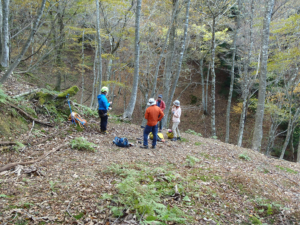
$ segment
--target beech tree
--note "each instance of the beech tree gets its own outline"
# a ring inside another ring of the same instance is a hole
[[[131,118],[131,117],[133,113],[136,101],[138,88],[139,74],[139,64],[140,44],[140,33],[139,35],[140,27],[140,20],[141,8],[141,4],[142,0],[137,0],[136,13],[135,32],[135,53],[134,70],[134,74],[133,85],[132,89],[131,96],[129,103],[123,115],[123,118]]]
[[[41,17],[42,17],[45,6],[46,0],[42,0],[42,2],[37,16],[34,22],[33,27],[31,31],[30,35],[24,45],[22,50],[15,60],[13,64],[11,64],[3,76],[0,80],[0,84],[4,83],[9,76],[10,76],[13,71],[18,65],[25,54],[32,40],[38,29]]]
[[[269,43],[270,24],[271,20],[272,12],[274,5],[274,0],[268,0],[267,2],[263,25],[262,37],[261,58],[260,67],[259,86],[258,97],[258,101],[255,120],[254,130],[253,134],[252,147],[253,150],[260,151],[262,136],[263,138],[262,128],[264,116],[265,100],[266,86],[267,72],[267,68]]]
[[[9,65],[9,55],[10,51],[9,47],[10,43],[9,34],[9,12],[10,0],[2,0],[2,16],[1,20],[2,24],[1,40],[2,46],[1,51],[2,49],[1,56],[1,66],[5,68],[7,68]],[[0,81],[2,84],[3,82]],[[3,79],[4,78],[0,79],[3,80]]]

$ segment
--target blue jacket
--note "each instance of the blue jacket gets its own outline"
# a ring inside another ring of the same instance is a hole
[[[97,98],[98,98],[99,108],[99,110],[108,110],[108,108],[110,105],[110,104],[107,99],[105,95],[103,94],[99,94]]]

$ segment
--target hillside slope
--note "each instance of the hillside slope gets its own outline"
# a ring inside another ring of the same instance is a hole
[[[66,122],[55,128],[42,128],[40,135],[35,135],[34,144],[21,152],[1,150],[0,167],[12,162],[27,161],[34,159],[62,144],[68,143],[76,137],[83,137],[96,145],[97,152],[79,151],[68,146],[48,156],[43,160],[33,165],[21,166],[0,173],[0,221],[4,224],[58,224],[139,224],[147,220],[149,224],[159,224],[154,221],[164,224],[270,224],[299,224],[300,218],[300,188],[299,184],[300,164],[268,158],[257,152],[221,142],[217,140],[203,138],[192,134],[183,134],[183,141],[158,144],[157,149],[140,149],[135,138],[141,138],[143,130],[135,125],[121,123],[117,120],[111,118],[108,126],[110,134],[105,136],[98,133],[99,122],[90,118],[88,127],[84,131],[79,131]],[[111,144],[115,136],[128,137],[136,146],[129,148],[120,148]]]

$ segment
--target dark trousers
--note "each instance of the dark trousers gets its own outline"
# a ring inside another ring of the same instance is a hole
[[[159,129],[162,130],[162,127],[164,118],[163,117],[161,121],[159,121]]]
[[[152,146],[156,146],[157,139],[158,127],[157,125],[153,126],[149,126],[147,124],[144,130],[144,146],[148,146],[148,136],[151,131],[153,135],[153,139]]]
[[[100,122],[100,128],[102,132],[106,131],[107,130],[107,126],[108,120],[107,110],[98,110],[98,113],[101,121]]]

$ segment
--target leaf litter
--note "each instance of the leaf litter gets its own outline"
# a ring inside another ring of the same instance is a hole
[[[141,138],[143,130],[136,125],[120,123],[114,120],[110,120],[109,126],[110,135],[99,135],[98,130],[98,123],[94,119],[88,128],[81,132],[70,126],[67,122],[57,128],[46,128],[48,133],[57,134],[45,142],[45,137],[35,138],[36,145],[29,146],[22,152],[5,151],[1,152],[0,168],[9,163],[36,159],[59,145],[68,143],[72,140],[81,137],[94,144],[96,152],[80,151],[73,149],[69,145],[50,155],[35,164],[24,166],[18,166],[10,170],[0,173],[0,221],[4,224],[24,223],[37,224],[44,222],[52,224],[60,223],[65,224],[198,224],[260,224],[264,223],[283,224],[296,224],[300,219],[300,188],[299,183],[300,165],[267,157],[258,152],[223,143],[217,140],[204,138],[186,133],[182,135],[189,142],[169,142],[157,144],[157,149],[140,149],[137,140],[135,147],[127,148],[121,148],[112,144],[112,140],[116,136],[126,137],[131,140]],[[139,212],[138,208],[121,199],[130,198],[133,193],[122,193],[120,186],[126,182],[128,174],[119,174],[108,170],[112,165],[116,165],[120,168],[126,168],[136,175],[130,175],[137,184],[135,188],[140,187],[139,194],[146,190],[155,193],[156,206],[168,211],[169,219],[158,213],[159,209],[147,213]],[[238,156],[245,153],[250,160],[244,160]],[[171,215],[177,215],[179,219],[170,219]],[[195,146],[191,143],[202,143]],[[112,196],[104,199],[103,196]]]

